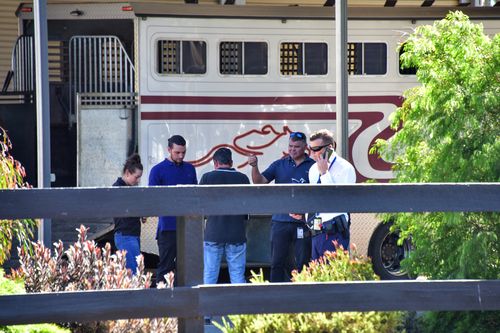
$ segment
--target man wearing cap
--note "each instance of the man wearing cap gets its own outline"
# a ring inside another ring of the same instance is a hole
[[[189,163],[183,161],[186,153],[186,141],[181,135],[174,135],[168,139],[168,150],[169,156],[163,161],[154,166],[151,170],[149,177],[149,186],[166,185],[191,184],[197,184],[196,172],[194,166]],[[156,236],[159,252],[160,260],[158,264],[157,271],[156,282],[165,281],[165,274],[175,270],[176,256],[176,216],[161,216],[159,218]]]
[[[231,283],[245,283],[246,247],[245,222],[249,215],[218,215],[216,216],[208,216],[204,234],[204,284],[217,284],[221,261],[224,254],[226,258]],[[213,155],[214,170],[204,174],[200,181],[200,185],[229,184],[249,184],[250,182],[247,176],[242,173],[235,170],[232,166],[233,164],[231,151],[227,148],[219,148]]]
[[[290,274],[292,269],[300,269],[309,262],[311,253],[311,240],[308,227],[306,225],[304,219],[296,219],[289,214],[274,214],[272,217],[271,232],[271,271],[270,278],[271,282],[285,282],[290,280]],[[288,151],[288,155],[280,159],[273,162],[264,172],[260,173],[258,166],[258,161],[256,156],[250,156],[248,162],[252,169],[251,175],[254,184],[265,184],[274,180],[275,184],[292,183],[309,183],[309,169],[315,162],[305,152],[307,145],[307,139],[304,133],[300,132],[292,132],[289,138]],[[293,264],[290,266],[290,257],[294,257]],[[293,249],[293,256],[289,251]]]

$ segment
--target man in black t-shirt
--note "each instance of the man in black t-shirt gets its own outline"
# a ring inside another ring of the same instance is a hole
[[[208,217],[204,235],[204,284],[215,284],[217,283],[222,257],[225,254],[230,276],[231,283],[245,283],[246,248],[245,221],[248,215],[218,215]],[[214,154],[213,159],[215,170],[207,173],[203,175],[200,181],[200,185],[231,184],[250,184],[248,177],[232,168],[233,163],[230,149],[224,148],[219,148]]]

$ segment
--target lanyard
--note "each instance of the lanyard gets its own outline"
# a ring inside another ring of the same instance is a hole
[[[327,171],[328,173],[335,162],[337,157],[338,156],[335,156],[335,157],[331,163],[330,164]],[[321,183],[321,178],[320,180],[321,175],[321,173],[318,177],[318,181],[317,182],[318,184]]]
[[[335,162],[337,157],[338,156],[335,156],[335,157],[331,163],[330,164],[327,171],[328,173]],[[321,183],[321,178],[320,180],[321,175],[321,173],[318,177],[318,181],[317,182],[318,184]],[[319,216],[320,213],[315,213],[315,216]],[[328,235],[327,236],[328,238]]]

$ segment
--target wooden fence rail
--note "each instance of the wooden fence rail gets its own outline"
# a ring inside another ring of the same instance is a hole
[[[443,184],[367,184],[345,185],[252,185],[149,187],[125,188],[73,188],[0,190],[0,218],[88,218],[172,215],[180,216],[177,229],[178,248],[177,265],[177,276],[180,287],[169,290],[124,290],[72,292],[0,296],[0,325],[43,322],[86,321],[117,319],[174,316],[179,317],[179,332],[203,332],[203,315],[267,313],[393,310],[452,310],[456,311],[475,310],[500,310],[500,280],[414,281],[321,283],[202,286],[202,216],[214,214],[260,214],[267,213],[348,211],[353,212],[432,212],[443,211],[466,212],[500,212],[500,183],[448,183]]]
[[[321,312],[373,311],[462,310],[474,310],[483,311],[500,309],[500,281],[453,280],[455,281],[382,281],[319,283],[288,283],[198,286],[169,289],[95,291],[30,294],[0,297],[0,325],[47,322],[80,322],[132,318],[163,317],[197,317],[209,315],[268,313]]]
[[[69,188],[0,190],[0,218],[70,218],[174,215],[178,216],[189,215],[232,214],[263,214],[292,212],[309,212],[348,211],[352,213],[363,212],[383,212],[490,211],[500,211],[500,183],[427,183],[425,184],[367,184],[345,185],[295,185],[287,184],[259,186],[255,185],[186,186],[82,188]]]

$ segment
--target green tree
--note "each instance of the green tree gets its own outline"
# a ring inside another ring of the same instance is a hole
[[[30,186],[24,182],[25,171],[21,164],[10,155],[10,150],[12,146],[5,130],[0,127],[0,189],[7,189],[26,188]],[[34,220],[28,219],[18,219],[14,220],[0,219],[0,265],[8,258],[12,246],[12,242],[14,238],[18,239],[22,247],[26,248],[30,248],[30,240],[33,236],[33,229],[35,225]]]
[[[466,15],[458,11],[448,14],[446,18],[429,26],[418,27],[405,43],[402,59],[404,65],[418,67],[417,78],[421,85],[405,92],[405,103],[396,111],[391,127],[400,129],[389,141],[379,140],[374,147],[383,156],[394,162],[395,182],[498,182],[500,178],[500,35],[496,34],[492,39],[484,34],[482,25],[471,23]],[[423,275],[433,279],[475,278],[500,279],[500,213],[441,213],[411,214],[395,215],[395,226],[401,230],[403,238],[411,235],[415,250],[403,264],[414,275]],[[428,322],[430,331],[483,332],[493,331],[500,326],[499,312],[487,313],[443,313],[437,315],[442,321]],[[448,320],[448,327],[443,320]]]

